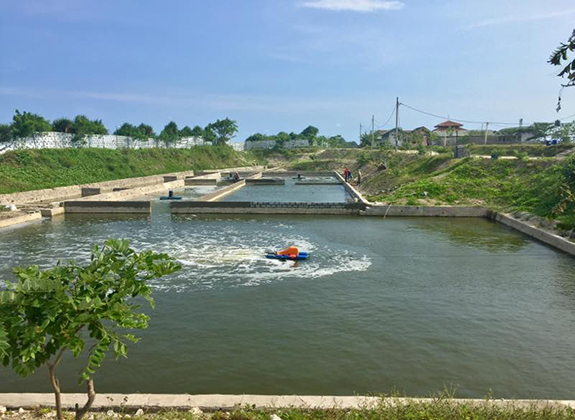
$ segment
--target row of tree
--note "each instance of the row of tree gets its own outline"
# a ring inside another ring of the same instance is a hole
[[[91,120],[83,115],[78,115],[72,120],[65,118],[56,119],[52,123],[43,117],[37,114],[26,112],[21,112],[16,110],[11,124],[0,124],[0,142],[7,142],[17,138],[24,138],[33,136],[39,133],[48,132],[60,132],[74,134],[76,138],[81,138],[86,135],[99,134],[108,134],[108,131],[101,120]]]
[[[352,147],[352,145],[358,146],[354,143],[349,143],[340,135],[328,137],[319,134],[319,129],[313,126],[307,126],[300,134],[293,132],[289,133],[285,132],[280,132],[275,135],[266,135],[259,133],[254,134],[247,138],[245,142],[271,141],[275,141],[275,147],[282,148],[287,142],[295,140],[307,140],[310,146],[329,147]]]
[[[80,140],[89,135],[104,135],[110,133],[101,120],[91,120],[83,115],[78,115],[74,119],[64,118],[57,119],[52,122],[37,114],[15,110],[11,124],[0,124],[0,142],[8,142],[18,138],[24,138],[47,132],[57,132],[73,134],[73,140]],[[192,128],[185,126],[180,130],[174,121],[170,121],[157,136],[152,126],[143,123],[137,126],[126,122],[114,132],[115,135],[126,136],[140,140],[147,140],[151,138],[155,138],[169,142],[173,142],[186,137],[197,137],[216,145],[225,144],[236,135],[238,128],[236,121],[226,118],[209,124],[203,128],[196,126]]]

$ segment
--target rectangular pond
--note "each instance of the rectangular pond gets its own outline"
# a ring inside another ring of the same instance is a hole
[[[495,397],[575,399],[575,367],[571,353],[575,347],[575,259],[499,225],[480,219],[391,219],[350,217],[170,216],[167,203],[155,202],[153,215],[142,217],[71,216],[0,232],[0,278],[10,278],[13,266],[36,264],[46,268],[60,259],[87,260],[92,245],[113,237],[129,238],[135,248],[165,252],[179,259],[185,268],[174,276],[153,283],[156,309],[147,311],[151,317],[150,328],[140,334],[142,342],[131,346],[128,360],[107,359],[95,379],[98,392],[221,394],[321,394],[388,393],[395,389],[408,395],[426,395],[452,385],[461,397],[483,397],[492,390]],[[0,367],[0,392],[51,392],[45,368],[25,380]],[[264,259],[266,249],[276,249],[292,243],[312,253],[312,258],[297,265]],[[68,355],[58,369],[64,392],[79,391],[76,375],[81,363]]]
[[[219,201],[240,201],[263,202],[343,202],[350,201],[351,198],[342,185],[334,184],[337,180],[333,177],[322,177],[306,178],[305,182],[324,182],[327,184],[321,185],[314,184],[304,185],[304,180],[300,181],[291,177],[285,177],[285,185],[251,185],[249,184],[235,192],[224,197]]]

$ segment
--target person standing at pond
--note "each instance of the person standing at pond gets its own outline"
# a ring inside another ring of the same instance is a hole
[[[357,181],[357,185],[358,187],[361,183],[362,177],[361,170],[358,169]]]
[[[344,173],[344,180],[347,182],[349,178],[349,171],[347,167],[346,166]]]

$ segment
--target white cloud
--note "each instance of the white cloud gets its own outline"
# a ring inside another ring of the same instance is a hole
[[[372,12],[380,10],[398,10],[404,8],[404,3],[400,1],[390,0],[310,0],[300,3],[300,7],[337,11],[369,12]]]
[[[56,97],[67,99],[71,98],[89,100],[126,103],[135,103],[144,105],[188,109],[213,109],[219,111],[233,111],[270,112],[281,114],[303,114],[323,111],[340,112],[363,106],[366,101],[362,98],[353,99],[347,98],[314,98],[295,96],[241,95],[220,94],[216,93],[208,94],[195,94],[191,92],[186,94],[168,95],[159,95],[148,93],[62,90],[52,89],[22,89],[15,87],[6,87],[0,86],[0,96],[12,96],[30,98],[37,100],[51,100]]]
[[[492,26],[501,25],[511,23],[528,22],[546,20],[575,14],[575,9],[570,9],[568,10],[546,13],[518,16],[506,16],[497,18],[489,19],[474,23],[469,26],[469,29],[473,29]]]

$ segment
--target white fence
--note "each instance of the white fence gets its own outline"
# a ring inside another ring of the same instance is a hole
[[[262,141],[249,141],[245,142],[245,150],[256,149],[273,149],[276,145],[276,140],[264,140]],[[298,148],[304,148],[310,146],[309,141],[304,139],[297,140],[291,140],[284,143],[282,147],[287,149]]]
[[[126,136],[106,135],[97,135],[87,136],[80,141],[73,141],[74,135],[72,134],[55,132],[49,132],[45,133],[40,133],[32,137],[17,139],[10,143],[0,144],[0,154],[10,150],[27,149],[43,149],[50,148],[54,149],[65,148],[96,148],[119,149],[126,148],[133,149],[156,148],[189,148],[194,146],[207,145],[212,145],[199,137],[187,137],[171,142],[154,139],[142,140],[137,140]],[[236,148],[232,143],[232,147]]]

